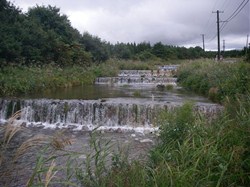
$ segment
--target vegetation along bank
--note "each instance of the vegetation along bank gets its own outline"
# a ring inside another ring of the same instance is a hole
[[[65,152],[68,161],[64,166],[56,164],[57,157],[52,150],[48,159],[38,155],[36,166],[27,186],[43,185],[93,186],[250,186],[250,98],[249,91],[250,85],[249,72],[249,52],[245,62],[227,63],[202,60],[182,63],[177,75],[179,83],[186,88],[207,96],[212,100],[225,105],[225,111],[216,119],[211,121],[198,114],[193,113],[191,109],[192,104],[188,103],[173,112],[166,111],[159,114],[158,125],[162,127],[157,145],[152,148],[146,161],[130,161],[123,153],[115,154],[109,151],[107,143],[104,147],[99,146],[98,140],[92,140],[93,152],[87,158],[87,162],[79,162],[74,158],[77,153]],[[122,43],[112,44],[88,33],[82,34],[71,26],[67,16],[60,14],[60,9],[54,7],[37,6],[30,9],[27,13],[23,13],[11,3],[4,0],[0,2],[0,27],[1,31],[0,50],[0,96],[9,96],[23,93],[40,91],[46,89],[55,89],[59,87],[67,87],[85,84],[92,84],[96,76],[104,76],[115,75],[119,69],[151,69],[156,62],[163,64],[185,59],[215,58],[215,52],[205,52],[199,47],[189,48],[165,45],[160,42],[153,45],[149,43]],[[8,140],[0,140],[0,165],[4,160],[4,153],[8,147],[8,143],[17,131],[14,128]],[[224,57],[241,57],[245,54],[244,50],[226,52]],[[67,173],[67,177],[56,176],[57,172],[63,170]],[[60,142],[55,141],[61,151],[64,146]],[[112,164],[106,167],[107,158]],[[74,167],[70,167],[73,163]]]

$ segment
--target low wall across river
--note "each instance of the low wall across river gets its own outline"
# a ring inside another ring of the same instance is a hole
[[[21,100],[23,99],[15,100],[10,100],[0,99],[0,117],[2,120],[6,120],[18,110],[22,110],[20,120],[26,123],[41,124],[45,124],[49,127],[54,128],[66,128],[70,125],[79,130],[91,130],[92,127],[100,126],[110,128],[126,128],[130,129],[133,128],[152,128],[157,127],[156,120],[157,117],[162,110],[171,110],[182,105],[180,102],[164,102],[152,101],[145,99],[132,100],[126,99],[88,100],[59,100],[45,99]],[[211,117],[215,116],[222,108],[220,105],[207,103],[198,103],[194,106],[194,110],[198,111],[206,116]]]
[[[165,85],[169,84],[176,85],[177,78],[167,77],[139,77],[135,76],[133,77],[100,77],[95,80],[95,84],[150,84],[155,85],[155,86],[159,84],[161,85]]]
[[[95,84],[145,84],[149,84],[157,86],[158,85],[167,85],[171,84],[172,85],[176,85],[177,80],[174,76],[176,72],[178,66],[160,66],[158,70],[121,70],[118,75],[117,77],[99,77],[95,80]]]

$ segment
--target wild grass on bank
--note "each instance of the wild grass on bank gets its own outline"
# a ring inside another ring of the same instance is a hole
[[[187,63],[183,63],[179,69],[177,74],[178,78],[178,82],[185,88],[209,97],[212,101],[219,102],[223,102],[226,97],[235,98],[242,93],[244,95],[250,92],[250,78],[249,74],[250,70],[250,64],[245,63],[241,62],[231,63],[222,62],[206,61],[194,61]]]
[[[250,182],[250,169],[249,165],[250,153],[249,138],[250,133],[249,114],[246,110],[239,110],[234,108],[236,113],[232,116],[228,110],[222,115],[214,121],[210,121],[199,115],[192,112],[192,104],[188,103],[172,112],[168,111],[163,112],[160,119],[161,129],[159,143],[150,151],[148,163],[143,163],[136,161],[129,164],[125,164],[121,167],[112,167],[108,172],[107,176],[108,182],[103,186],[249,186]],[[239,100],[239,105],[243,105],[243,102]],[[250,99],[247,105],[250,106]]]
[[[187,105],[179,109],[173,114],[165,113],[166,121],[163,120],[163,129],[161,132],[161,141],[157,147],[151,152],[151,160],[154,168],[157,168],[158,172],[154,174],[157,179],[157,185],[162,186],[163,184],[167,186],[247,186],[250,182],[249,174],[250,170],[245,168],[244,164],[250,157],[246,157],[250,148],[247,143],[247,137],[249,137],[250,123],[243,128],[241,125],[242,123],[241,112],[236,109],[238,118],[237,120],[232,120],[236,118],[230,115],[226,109],[225,113],[216,120],[210,123],[199,116],[195,116],[190,110],[190,106]],[[246,128],[248,129],[248,133],[241,131]],[[160,180],[160,177],[167,179],[165,180]]]
[[[67,67],[63,68],[64,69],[54,66],[48,65],[45,67],[24,67],[26,66],[20,67],[6,67],[0,71],[0,96],[9,96],[21,94],[26,93],[32,93],[49,89],[53,89],[65,87],[70,87],[79,85],[90,84],[94,82],[95,77],[94,73],[85,68],[78,66]]]

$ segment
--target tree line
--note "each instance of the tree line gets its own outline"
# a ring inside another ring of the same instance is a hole
[[[144,61],[157,59],[161,60],[178,59],[212,58],[217,54],[214,52],[204,52],[200,46],[188,48],[169,45],[165,45],[160,42],[156,43],[153,45],[148,42],[134,43],[120,43],[112,44],[103,40],[97,36],[94,36],[89,33],[85,32],[81,34],[77,29],[73,28],[67,16],[61,13],[59,8],[51,6],[38,6],[30,8],[27,13],[23,13],[20,9],[10,2],[6,0],[1,0],[0,5],[0,66],[11,65],[9,64],[32,65],[40,65],[53,63],[62,66],[77,64],[87,66],[104,62],[110,58],[139,60]],[[244,55],[244,51],[236,51],[232,52],[228,52],[228,55],[235,57]]]

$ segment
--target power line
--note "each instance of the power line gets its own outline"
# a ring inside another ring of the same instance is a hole
[[[208,40],[208,43],[212,41],[217,37],[218,33],[217,31],[217,33],[213,35],[213,38],[212,36],[210,40]],[[219,21],[223,23],[222,24],[220,27],[220,33],[222,30],[225,26],[225,24],[228,24],[225,22]],[[214,13],[216,13],[215,11]]]
[[[224,30],[223,29],[227,26],[228,22],[229,22],[236,17],[247,4],[250,0],[243,0],[235,10],[226,20],[227,21],[222,21],[221,20],[222,24],[220,28],[220,32]],[[209,42],[213,41],[216,37],[217,36],[216,34],[207,42]],[[224,3],[223,6],[225,3],[224,1]]]
[[[246,0],[243,0],[233,13],[229,16],[227,20],[229,20],[240,8]]]
[[[229,22],[230,21],[236,17],[247,4],[249,1],[249,0],[246,1],[247,0],[243,0],[241,3],[236,9],[236,10],[225,20]],[[245,5],[244,3],[245,2]]]
[[[216,38],[217,34],[215,34],[208,42],[208,43],[212,41]]]
[[[207,39],[208,37],[209,39],[211,34],[209,33],[212,33],[213,27],[211,22],[212,14],[210,14],[210,15],[205,23],[206,23],[204,26],[204,30],[205,30],[204,34],[208,36]],[[221,1],[215,0],[213,4],[210,5],[214,5],[210,7],[213,8],[210,10],[214,10],[215,8],[215,7],[219,6],[219,2]],[[210,42],[218,35],[214,34],[216,35],[212,37],[211,38],[211,39],[207,41]],[[223,7],[224,5],[227,0],[224,0]]]
[[[236,9],[233,13],[234,14],[230,14],[232,15],[230,16],[225,20],[227,21],[221,21],[223,22],[220,29],[220,32],[222,32],[222,31],[226,26],[228,23],[229,22],[237,16],[246,5],[249,1],[250,0],[245,1],[247,0],[243,0],[241,3]],[[243,6],[244,1],[245,3]]]
[[[228,21],[221,21],[222,23],[220,30],[220,32],[222,32],[224,28],[225,28],[228,23]]]
[[[225,21],[221,21],[220,19],[219,23],[220,22],[222,23],[219,29],[219,32],[222,32],[227,25],[228,23],[229,22],[235,18],[249,2],[250,0],[243,0],[237,7],[233,12]],[[207,31],[208,32],[204,33],[208,35],[210,39],[208,39],[207,43],[209,43],[215,39],[218,35],[218,31],[217,29],[217,33],[213,34],[215,35],[208,34],[211,32],[211,28],[213,27],[209,27],[209,32]],[[227,0],[224,0],[221,5],[221,7],[225,8],[229,6]],[[211,19],[211,15],[210,15],[208,20],[207,21],[205,25],[205,28],[207,28],[209,24]],[[218,4],[219,1],[217,1],[215,2],[213,7],[215,8]],[[218,20],[217,22],[217,27],[218,29]],[[231,3],[233,1],[230,1],[230,5]],[[211,35],[211,39],[210,37]]]

